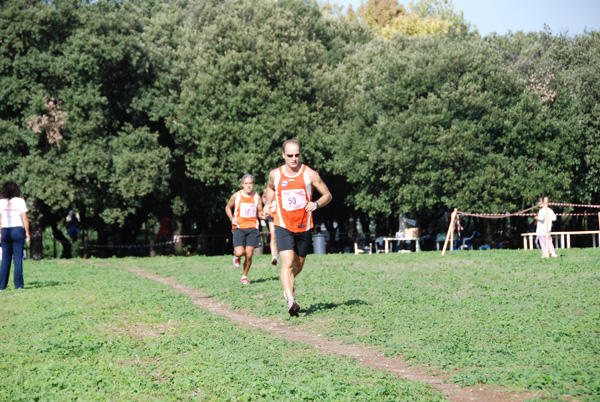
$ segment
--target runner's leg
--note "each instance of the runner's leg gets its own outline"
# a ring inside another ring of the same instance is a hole
[[[294,271],[293,267],[294,261],[296,255],[293,250],[283,250],[279,252],[281,261],[281,281],[285,295],[286,299],[294,296],[293,285],[294,287]]]
[[[293,270],[292,268],[294,278],[302,271],[306,257],[301,257],[294,253]]]
[[[250,246],[246,246],[245,249],[245,258],[243,266],[243,276],[247,276],[252,263],[252,258],[254,251],[255,247]]]
[[[270,233],[270,247],[272,258],[273,259],[277,258],[278,250],[276,241],[275,232],[274,222],[268,222],[269,229]]]
[[[239,246],[234,248],[234,256],[240,258],[245,255],[245,250],[244,246]]]

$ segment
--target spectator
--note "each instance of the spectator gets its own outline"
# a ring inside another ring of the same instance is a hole
[[[24,288],[23,270],[23,251],[25,241],[29,242],[30,238],[29,227],[29,220],[27,214],[28,210],[24,199],[20,197],[20,190],[17,184],[12,181],[8,181],[3,186],[1,190],[0,209],[0,224],[1,228],[0,237],[0,241],[2,249],[2,261],[0,267],[0,290],[4,290],[7,286],[11,267],[11,260],[14,259],[15,270],[14,275],[14,284],[16,289],[20,289]]]
[[[548,207],[548,197],[540,197],[538,201],[538,207],[540,207],[538,214],[535,218],[537,222],[536,235],[537,235],[536,240],[540,245],[542,252],[542,258],[547,258],[550,256],[557,257],[553,244],[551,234],[552,222],[556,221],[556,216],[553,210]]]

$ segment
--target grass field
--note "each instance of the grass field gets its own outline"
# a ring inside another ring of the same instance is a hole
[[[230,257],[173,257],[25,262],[25,290],[8,289],[0,293],[0,401],[48,400],[131,401],[227,400],[442,401],[443,396],[429,385],[401,380],[391,374],[366,368],[352,359],[326,355],[305,344],[286,341],[264,331],[243,328],[195,306],[189,298],[165,286],[123,270],[122,266],[137,267],[201,290],[236,309],[279,320],[308,332],[346,343],[370,345],[387,356],[401,355],[411,363],[463,385],[490,384],[511,391],[540,391],[538,399],[600,401],[600,252],[596,249],[561,250],[561,258],[542,260],[537,252],[514,250],[448,253],[444,258],[438,253],[310,256],[296,283],[297,298],[303,309],[299,318],[287,317],[277,268],[269,265],[269,256],[257,256],[249,275],[252,285],[244,287],[240,282],[241,270],[232,266]]]

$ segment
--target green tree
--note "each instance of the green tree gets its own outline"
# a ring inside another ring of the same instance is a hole
[[[425,224],[452,208],[501,212],[530,206],[538,195],[549,194],[554,198],[600,203],[599,95],[598,76],[600,37],[596,31],[573,37],[543,32],[478,37],[450,1],[422,0],[404,7],[395,1],[370,0],[357,11],[360,22],[340,15],[339,8],[300,0],[282,2],[202,0],[141,0],[84,2],[79,0],[14,0],[0,6],[0,148],[3,158],[0,174],[21,184],[27,199],[34,201],[36,222],[53,228],[55,236],[68,244],[60,229],[69,208],[80,210],[84,227],[100,231],[111,224],[120,244],[130,242],[149,215],[159,218],[171,215],[181,230],[223,235],[229,231],[222,208],[244,173],[255,174],[260,192],[270,169],[281,164],[280,145],[291,136],[303,143],[303,160],[320,172],[335,194],[328,216],[343,221],[356,210],[362,222],[411,212]]]
[[[559,126],[563,143],[558,151],[563,159],[575,159],[580,161],[564,173],[570,176],[571,188],[569,193],[564,195],[567,199],[587,203],[598,203],[600,199],[598,172],[599,138],[598,111],[597,107],[600,91],[597,81],[592,78],[598,73],[598,60],[597,51],[600,44],[598,31],[572,37],[564,35],[553,35],[548,27],[545,32],[533,33],[519,33],[503,36],[493,36],[488,38],[502,58],[502,63],[508,69],[518,71],[527,82],[527,91],[544,102],[546,114],[544,118],[552,120],[555,126]]]
[[[137,227],[145,209],[161,196],[159,189],[166,184],[170,151],[158,144],[158,136],[148,124],[148,118],[140,113],[131,113],[131,105],[137,94],[153,77],[137,38],[140,27],[137,15],[124,4],[109,1],[86,4],[75,1],[58,0],[51,2],[11,1],[1,9],[0,28],[3,37],[1,63],[3,81],[2,98],[7,101],[0,108],[2,122],[13,136],[1,142],[2,153],[9,153],[11,162],[3,166],[3,174],[20,182],[26,195],[41,213],[42,225],[52,226],[56,237],[65,243],[67,256],[69,252],[68,242],[58,229],[70,207],[81,210],[83,225],[100,231],[105,224],[112,224],[118,229],[129,225],[129,233]],[[61,139],[53,142],[43,130],[33,130],[35,124],[26,125],[48,114],[47,99],[56,99],[67,123],[60,130]]]
[[[168,102],[177,107],[157,112],[163,115],[172,134],[174,157],[180,160],[182,188],[179,192],[187,213],[186,221],[221,222],[221,231],[229,230],[222,211],[224,203],[233,191],[239,188],[239,180],[244,173],[253,173],[257,178],[257,190],[262,192],[269,170],[281,164],[281,145],[287,138],[297,138],[304,146],[303,158],[306,163],[321,171],[329,154],[326,141],[334,112],[323,95],[323,76],[345,57],[346,48],[352,43],[370,38],[363,28],[353,26],[344,20],[325,17],[317,4],[295,1],[277,3],[245,0],[236,2],[214,3],[207,12],[187,14],[176,29],[178,41],[170,61],[178,78],[166,78],[167,83],[175,82],[180,91],[170,91]],[[170,83],[159,89],[167,94]],[[200,7],[200,3],[193,3],[185,7]]]
[[[554,118],[555,108],[531,89],[527,80],[518,71],[504,67],[496,50],[478,37],[455,39],[433,38],[397,38],[387,41],[373,41],[347,61],[339,73],[345,76],[352,74],[350,89],[346,94],[347,106],[333,164],[336,172],[345,172],[354,190],[354,196],[348,198],[358,209],[388,216],[403,213],[414,213],[425,224],[452,206],[464,210],[503,212],[532,205],[538,195],[552,191],[559,199],[573,191],[573,172],[581,167],[581,152],[564,153],[564,149],[577,150],[578,135],[565,135],[568,128],[565,122]],[[366,67],[360,67],[365,60],[370,60]]]

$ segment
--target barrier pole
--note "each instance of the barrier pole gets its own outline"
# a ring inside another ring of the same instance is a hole
[[[546,253],[545,257],[549,257],[550,255],[549,248],[550,242],[549,219],[549,211],[548,202],[546,202],[545,209],[545,231],[546,249]]]
[[[442,253],[442,257],[445,253],[448,245],[448,240],[449,242],[451,231],[452,233],[452,240],[453,238],[454,228],[454,224],[457,212],[457,211],[456,207],[451,214],[451,219],[446,237],[443,248]]]

